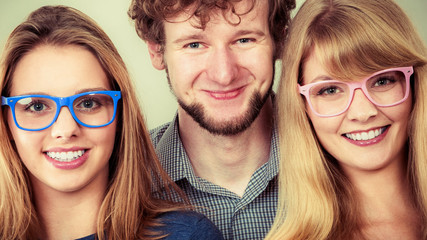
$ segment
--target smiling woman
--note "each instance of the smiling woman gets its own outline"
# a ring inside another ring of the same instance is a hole
[[[283,71],[278,93],[278,112],[281,156],[279,200],[279,207],[275,222],[267,239],[305,239],[309,240],[330,239],[408,239],[412,240],[427,239],[427,139],[424,135],[427,131],[427,50],[409,19],[399,6],[391,0],[307,0],[293,19],[285,46],[282,65]]]
[[[20,158],[28,170],[36,200],[44,198],[38,194],[45,192],[47,188],[54,189],[60,192],[79,191],[85,189],[98,189],[103,192],[108,178],[108,162],[113,149],[116,130],[117,120],[112,118],[105,120],[105,114],[90,116],[95,121],[101,121],[105,123],[111,122],[102,128],[104,124],[94,125],[90,127],[81,127],[71,114],[78,105],[73,100],[72,107],[64,108],[57,107],[45,100],[54,96],[67,97],[83,91],[87,94],[94,94],[89,89],[97,89],[112,90],[107,77],[95,56],[84,48],[74,45],[55,47],[47,45],[40,45],[27,54],[19,61],[13,74],[9,95],[23,97],[30,100],[14,106],[8,113],[8,124]],[[29,95],[36,91],[39,95]],[[66,172],[62,169],[75,170]],[[37,131],[26,131],[30,128]],[[78,158],[73,159],[76,152]],[[36,111],[35,104],[39,105]],[[113,104],[113,113],[116,108]],[[71,158],[66,157],[71,154]]]
[[[170,200],[170,193],[183,195],[162,169],[153,149],[135,93],[125,65],[110,39],[89,17],[75,9],[62,6],[46,6],[35,11],[11,33],[4,50],[0,73],[0,87],[2,99],[2,110],[0,120],[0,239],[139,239],[191,239],[195,236],[205,239],[222,239],[221,234],[205,216],[189,211],[185,205],[155,198],[152,190],[166,189],[166,198]]]

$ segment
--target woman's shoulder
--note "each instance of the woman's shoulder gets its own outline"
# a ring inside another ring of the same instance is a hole
[[[177,239],[182,240],[203,239],[210,240],[216,240],[223,239],[221,232],[218,229],[207,217],[199,213],[192,211],[174,211],[160,214],[158,218],[163,225],[155,228],[155,229],[169,235],[163,239],[168,240],[173,240]]]

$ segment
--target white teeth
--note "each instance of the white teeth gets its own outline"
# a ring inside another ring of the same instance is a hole
[[[368,137],[368,133],[364,132],[362,132],[361,135],[362,140],[368,140],[369,138]]]
[[[60,152],[48,152],[46,153],[49,157],[61,162],[69,162],[74,160],[82,156],[85,152],[85,150],[78,150],[78,151]]]
[[[362,140],[367,141],[365,140],[370,140],[374,138],[379,136],[379,135],[383,133],[386,128],[379,128],[381,129],[371,130],[367,132],[363,132],[354,134],[349,133],[345,134],[346,137],[350,139],[359,141]]]

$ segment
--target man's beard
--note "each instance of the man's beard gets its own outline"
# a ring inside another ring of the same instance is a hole
[[[262,108],[267,101],[272,92],[273,81],[264,96],[261,96],[260,92],[255,91],[252,95],[250,99],[248,110],[241,117],[237,117],[227,121],[223,122],[217,122],[214,117],[207,117],[205,111],[204,106],[199,103],[186,104],[180,99],[176,95],[173,90],[169,76],[168,69],[166,65],[166,74],[170,89],[177,99],[178,103],[185,112],[190,116],[203,128],[212,134],[216,135],[229,136],[233,136],[238,134],[248,129],[258,116],[262,109]]]
[[[255,120],[258,116],[261,110],[271,93],[271,87],[268,92],[262,97],[259,92],[254,92],[251,97],[248,109],[242,116],[238,117],[222,122],[217,122],[214,117],[208,117],[203,106],[199,103],[193,103],[188,105],[184,103],[179,99],[178,100],[179,105],[185,110],[187,114],[191,116],[201,127],[205,129],[209,132],[216,135],[231,136],[236,135],[246,130]]]

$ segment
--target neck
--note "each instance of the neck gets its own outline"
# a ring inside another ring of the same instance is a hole
[[[419,215],[414,203],[414,198],[411,185],[406,175],[406,161],[402,161],[393,167],[377,171],[357,174],[350,178],[355,187],[357,193],[361,203],[361,208],[363,220],[362,231],[371,239],[419,239],[420,220]]]
[[[232,136],[227,136],[213,135],[203,128],[182,110],[179,113],[179,122],[180,136],[196,175],[210,182],[225,188],[235,193],[239,196],[243,196],[246,187],[253,173],[262,165],[267,162],[269,158],[272,129],[272,114],[273,110],[271,98],[269,99],[263,107],[260,114],[250,127],[243,132]]]
[[[90,235],[95,233],[98,214],[99,210],[105,194],[105,189],[89,189],[84,191],[74,192],[59,192],[55,190],[47,188],[37,188],[37,191],[34,191],[35,206],[43,228],[43,239],[75,239]]]
[[[409,182],[405,176],[390,176],[386,177],[376,176],[371,176],[370,179],[365,179],[365,181],[356,187],[360,197],[362,205],[361,205],[369,222],[381,221],[391,217],[400,211],[404,210],[404,211],[412,209],[414,201]]]

